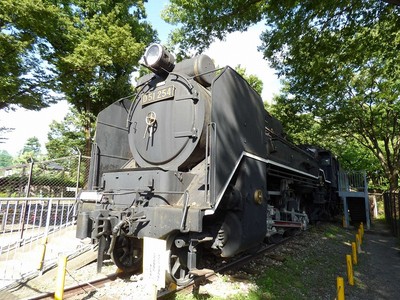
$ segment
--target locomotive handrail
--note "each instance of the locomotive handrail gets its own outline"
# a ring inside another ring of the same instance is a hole
[[[147,189],[132,189],[128,190],[127,188],[126,192],[115,192],[107,191],[102,193],[105,195],[124,195],[134,193],[140,193],[149,192],[149,190]],[[186,192],[184,191],[171,191],[155,190],[150,191],[153,193],[164,194],[183,194]]]
[[[210,204],[209,202],[208,195],[208,176],[209,178],[208,172],[208,168],[209,164],[207,161],[209,157],[209,128],[210,124],[207,124],[206,133],[206,138],[205,157],[204,172],[205,176],[204,189],[204,199],[205,203]]]
[[[169,72],[169,75],[174,75],[178,78],[182,78],[187,84],[188,85],[188,89],[191,93],[194,89],[194,87],[190,82],[188,78],[178,73],[174,72]],[[177,81],[176,79],[175,81]],[[171,80],[172,82],[172,79]]]
[[[130,96],[134,97],[134,99],[131,104],[128,110],[127,118],[126,122],[126,126],[128,129],[129,132],[130,127],[133,110],[134,107],[137,103],[137,101],[136,101],[138,97],[142,92],[143,90],[151,80],[151,79],[148,80],[142,83],[142,86],[141,86],[139,91],[132,95]],[[139,86],[137,86],[136,89],[137,90]]]
[[[219,71],[224,69],[226,67],[221,67],[219,68],[213,69],[209,71],[205,72],[192,76],[188,77],[188,79],[192,79],[191,80],[198,77],[209,74],[218,72]]]
[[[180,226],[180,232],[182,233],[186,233],[190,231],[188,230],[190,229],[186,228],[186,222],[189,206],[189,192],[186,190],[184,193],[184,205],[182,211],[182,218]]]
[[[272,139],[274,139],[278,140],[288,146],[292,149],[303,153],[304,154],[305,154],[311,158],[314,159],[313,155],[307,151],[296,145],[295,144],[284,137],[279,135],[272,130],[266,126],[263,128],[265,129],[265,133],[266,135],[270,134]]]
[[[216,165],[216,145],[217,137],[216,139],[217,126],[215,122],[211,122],[207,125],[206,140],[206,160],[210,156],[210,162],[205,164],[205,175],[206,173],[205,182],[205,202],[209,204],[212,207],[214,207],[216,203],[215,191]],[[208,194],[210,190],[210,195]],[[211,156],[210,154],[211,151]]]

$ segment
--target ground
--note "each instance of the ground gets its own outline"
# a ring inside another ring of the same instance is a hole
[[[353,266],[355,282],[354,286],[348,285],[346,255],[351,253],[351,242],[355,242],[355,236],[358,226],[347,229],[342,228],[339,223],[321,224],[302,235],[297,237],[289,243],[280,247],[271,253],[257,259],[237,272],[233,272],[229,275],[223,276],[216,282],[200,287],[197,296],[189,295],[183,296],[177,299],[335,299],[337,295],[337,277],[343,277],[345,282],[345,299],[400,299],[400,254],[399,239],[391,236],[384,223],[377,221],[372,224],[371,230],[365,231],[361,251],[358,255],[358,264]]]
[[[370,300],[381,299],[400,299],[400,239],[393,237],[385,224],[376,221],[372,226],[371,230],[366,232],[363,243],[361,247],[360,262],[355,268],[355,287],[349,290],[350,299]]]
[[[347,282],[347,274],[346,255],[351,253],[351,242],[355,241],[357,226],[346,229],[342,228],[341,223],[326,223],[320,224],[297,236],[287,244],[279,246],[273,252],[259,257],[239,270],[232,271],[227,274],[218,276],[218,280],[201,286],[193,293],[185,295],[175,295],[173,299],[312,299],[335,299],[337,295],[336,286],[336,280],[338,276],[343,277],[345,282],[345,299],[398,299],[400,292],[400,254],[399,239],[391,236],[383,222],[374,221],[370,230],[366,230],[358,257],[358,264],[353,266],[355,281],[355,286],[350,286]],[[119,279],[93,293],[79,295],[75,299],[143,299],[148,289],[141,276],[132,276],[131,278]],[[22,288],[7,295],[0,295],[0,299],[28,299],[33,290],[51,291],[54,285],[53,280],[43,280],[40,288],[34,287],[28,282],[26,286],[30,288],[27,292]],[[84,271],[79,273],[67,272],[67,279],[72,276],[74,281],[84,281],[89,280],[82,275],[90,276],[96,271],[93,264]],[[113,272],[108,268],[106,272]]]

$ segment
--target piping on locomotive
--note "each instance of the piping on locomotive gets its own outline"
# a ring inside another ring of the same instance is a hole
[[[98,267],[107,253],[119,268],[130,271],[140,269],[143,252],[142,240],[145,236],[166,240],[170,251],[168,279],[182,285],[188,284],[201,266],[201,253],[206,250],[218,256],[229,257],[258,246],[266,240],[294,228],[305,229],[310,220],[325,219],[339,202],[335,190],[337,162],[328,151],[297,147],[286,139],[281,123],[264,110],[262,99],[239,74],[229,66],[217,71],[211,59],[204,54],[175,64],[175,58],[160,44],[151,44],[144,54],[144,63],[153,72],[139,79],[134,100],[119,100],[98,114],[95,142],[92,151],[89,190],[81,193],[76,237],[99,240]]]

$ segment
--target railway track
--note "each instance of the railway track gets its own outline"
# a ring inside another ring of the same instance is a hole
[[[251,254],[244,255],[238,258],[236,258],[220,267],[219,267],[212,271],[203,275],[199,276],[190,284],[184,287],[179,287],[175,290],[171,291],[163,291],[159,292],[157,299],[162,300],[169,299],[172,294],[177,293],[182,293],[187,294],[192,293],[196,293],[201,285],[207,282],[213,282],[213,280],[217,279],[217,274],[224,274],[229,271],[233,270],[238,269],[246,264],[250,261],[261,255],[265,254],[273,250],[279,246],[285,243],[294,237],[294,235],[285,237],[273,244],[267,244]]]
[[[157,299],[169,299],[174,294],[180,293],[185,294],[196,293],[201,285],[212,282],[218,278],[216,274],[225,274],[226,272],[239,269],[250,261],[273,250],[279,246],[285,243],[302,232],[299,232],[295,234],[284,238],[273,244],[267,244],[251,254],[244,255],[230,260],[213,270],[204,270],[203,274],[198,275],[192,283],[184,287],[176,287],[170,291],[166,289],[158,292]],[[93,299],[97,299],[95,293],[107,285],[121,278],[128,278],[134,274],[120,273],[114,273],[106,275],[102,278],[82,283],[65,288],[64,293],[64,299],[82,299],[83,294],[86,299],[90,299],[91,295],[93,295]],[[34,300],[45,299],[54,299],[54,292],[48,292],[28,299]]]
[[[78,294],[82,294],[84,293],[88,295],[92,292],[98,290],[96,289],[101,288],[106,284],[124,276],[127,274],[121,273],[115,273],[113,274],[107,275],[103,278],[98,279],[83,283],[73,286],[65,288],[64,291],[64,299],[68,299],[77,295]],[[47,292],[49,293],[44,293],[34,297],[30,298],[30,300],[49,299],[54,299],[55,293],[53,292]]]

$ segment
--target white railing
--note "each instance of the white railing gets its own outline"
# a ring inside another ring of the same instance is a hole
[[[355,171],[349,172],[341,171],[338,173],[339,185],[339,192],[363,192],[367,191],[368,187],[366,177],[366,172],[364,171]]]
[[[79,239],[75,239],[75,221],[76,211],[75,198],[0,198],[0,290],[4,287],[24,279],[25,278],[41,272],[49,265],[55,262],[60,254],[68,255],[79,250],[84,246]]]

